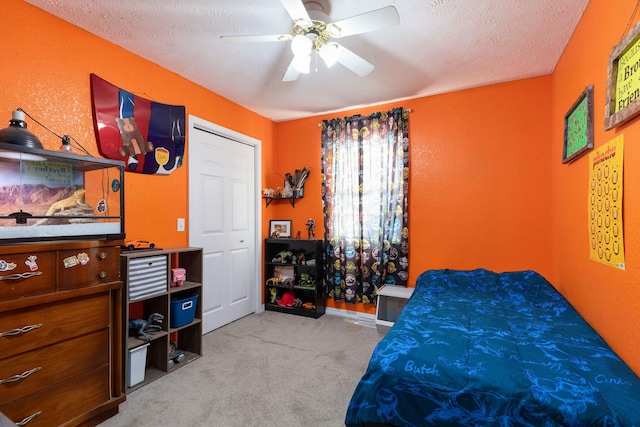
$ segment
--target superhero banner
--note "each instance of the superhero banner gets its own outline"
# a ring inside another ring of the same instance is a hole
[[[106,158],[125,161],[125,171],[148,174],[168,175],[182,165],[185,148],[185,107],[163,104],[145,99],[117,87],[92,73],[90,79],[94,125],[99,153]]]
[[[594,260],[618,269],[625,270],[625,261],[623,235],[623,199],[623,155],[624,139],[622,134],[615,138],[590,154],[589,159],[590,170],[589,179],[589,223],[590,259]]]

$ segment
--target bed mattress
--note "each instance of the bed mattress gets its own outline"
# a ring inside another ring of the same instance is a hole
[[[439,270],[427,271],[418,278],[415,291],[395,324],[374,350],[367,370],[355,390],[347,411],[345,423],[349,426],[362,426],[373,423],[401,426],[640,426],[640,380],[573,308],[542,276],[532,271],[500,273],[480,269],[469,271]]]

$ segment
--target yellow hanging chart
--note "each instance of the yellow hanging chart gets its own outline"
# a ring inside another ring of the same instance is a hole
[[[589,225],[590,259],[620,269],[625,270],[623,234],[622,202],[623,196],[623,154],[624,138],[622,134],[589,154],[590,173],[589,180]]]

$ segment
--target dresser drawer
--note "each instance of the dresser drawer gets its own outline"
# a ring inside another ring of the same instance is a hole
[[[60,382],[67,378],[72,377],[109,363],[109,332],[107,328],[95,332],[5,359],[0,364],[0,405],[5,404]]]
[[[117,247],[94,247],[78,250],[62,251],[58,252],[58,265],[57,286],[58,290],[69,290],[76,289],[103,283],[115,282],[120,280],[120,249]]]
[[[31,416],[35,416],[25,426],[32,427],[49,427],[61,425],[97,407],[110,399],[109,384],[109,371],[108,366],[103,366],[50,387],[7,404],[0,406],[0,411],[15,423],[20,422]]]
[[[64,340],[108,327],[110,320],[110,300],[108,294],[98,294],[90,296],[72,299],[65,301],[43,305],[27,309],[14,310],[0,313],[0,337],[1,359],[55,343]]]
[[[55,262],[56,256],[55,252],[38,252],[34,253],[28,253],[8,254],[0,255],[0,301],[3,301],[55,292],[55,281],[56,277]]]

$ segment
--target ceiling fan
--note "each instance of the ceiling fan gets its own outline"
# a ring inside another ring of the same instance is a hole
[[[294,23],[289,34],[234,36],[221,36],[222,41],[231,43],[246,42],[291,42],[291,46],[294,56],[283,77],[283,81],[295,81],[301,73],[309,73],[312,53],[316,52],[325,62],[329,68],[337,61],[361,77],[368,75],[375,68],[372,64],[343,46],[333,41],[335,39],[377,30],[397,25],[400,21],[399,15],[395,7],[389,6],[333,22],[329,22],[329,17],[325,14],[321,4],[317,1],[287,0],[280,1]]]

